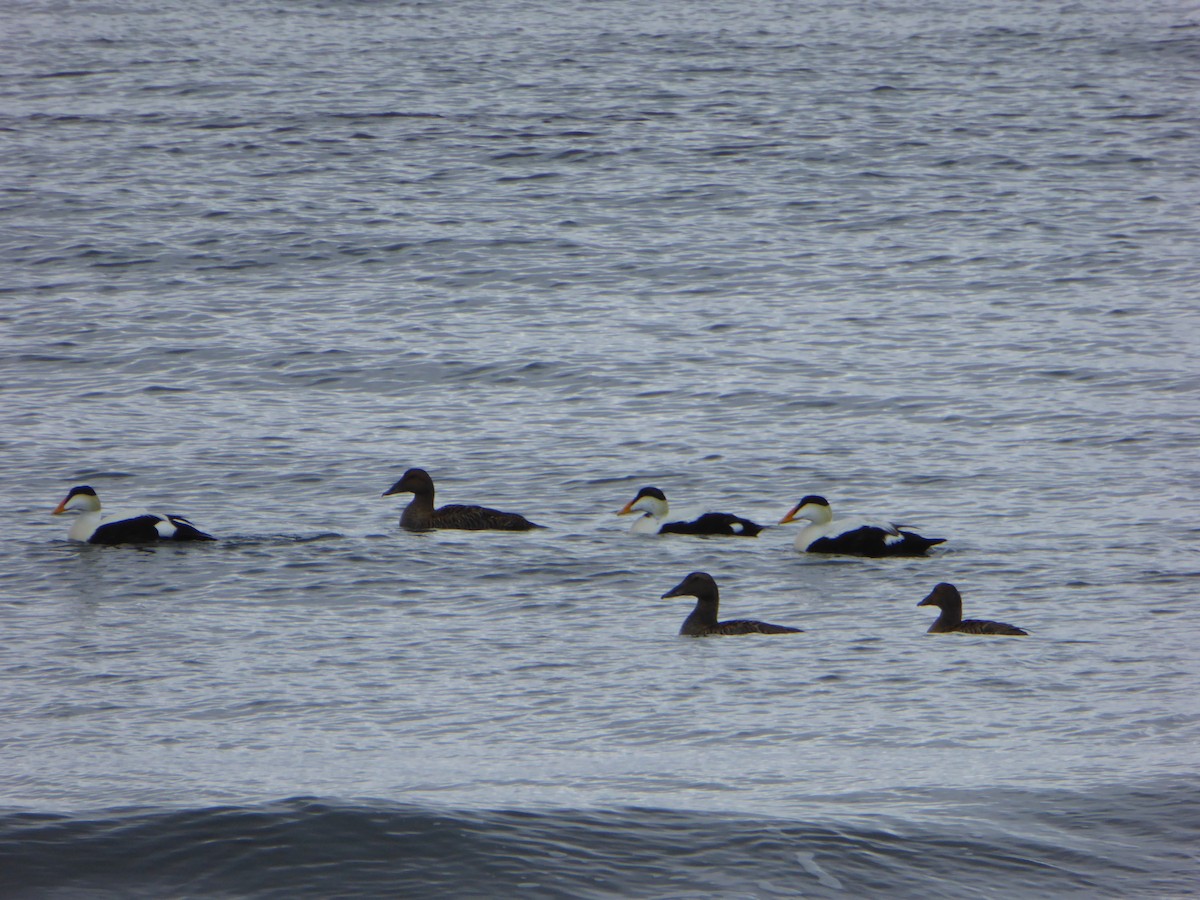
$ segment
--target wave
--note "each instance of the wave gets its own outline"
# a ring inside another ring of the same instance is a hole
[[[951,897],[1184,896],[1196,893],[1194,845],[1200,830],[1200,791],[1173,783],[1146,792],[1125,789],[1104,795],[999,791],[971,798],[925,795],[943,812],[915,817],[866,813],[871,797],[855,801],[856,816],[828,818],[814,806],[811,820],[765,819],[737,814],[634,808],[599,811],[458,811],[395,803],[345,802],[302,797],[254,805],[187,809],[129,808],[84,815],[14,812],[0,816],[0,895],[7,897],[311,897],[356,896],[478,897],[517,894],[536,897],[891,896]]]

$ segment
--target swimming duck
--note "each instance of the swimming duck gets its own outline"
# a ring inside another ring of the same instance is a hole
[[[677,596],[691,596],[697,599],[696,606],[684,622],[678,634],[686,636],[735,635],[758,633],[765,634],[792,633],[802,633],[802,629],[771,624],[753,620],[729,620],[718,623],[719,590],[712,576],[704,572],[693,572],[687,576],[676,586],[661,596],[664,599]]]
[[[669,513],[669,507],[664,493],[656,487],[642,487],[635,498],[618,511],[617,515],[642,514],[633,522],[630,532],[645,534],[681,534],[715,536],[740,536],[753,537],[758,535],[764,527],[749,520],[727,513],[710,512],[702,515],[690,522],[663,522]]]
[[[430,475],[423,469],[411,468],[390,488],[381,496],[385,497],[402,493],[411,493],[415,496],[404,510],[400,519],[400,527],[412,531],[423,531],[434,529],[522,531],[543,528],[520,515],[475,505],[448,505],[434,509],[434,484]]]
[[[891,523],[868,523],[864,522],[834,523],[832,511],[826,498],[809,494],[803,498],[780,520],[781,525],[800,519],[806,519],[812,523],[801,530],[795,541],[796,548],[801,552],[828,553],[871,557],[924,555],[929,548],[946,540],[941,538],[926,538]]]
[[[962,620],[962,600],[960,592],[954,585],[947,583],[938,583],[929,595],[919,602],[917,606],[936,606],[942,611],[926,633],[945,633],[958,632],[970,634],[1009,635],[1028,635],[1026,631],[1006,623],[974,619]]]
[[[56,516],[68,512],[79,512],[68,532],[68,537],[73,540],[95,544],[147,543],[162,540],[187,541],[214,541],[214,537],[198,530],[189,520],[181,516],[146,512],[124,518],[106,519],[102,514],[100,501],[95,490],[90,486],[80,485],[71,488],[68,494],[51,513]]]

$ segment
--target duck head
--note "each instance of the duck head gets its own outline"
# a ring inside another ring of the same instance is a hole
[[[383,497],[404,493],[420,494],[425,493],[432,493],[434,489],[432,477],[424,470],[419,468],[411,468],[404,473],[402,477],[383,493]]]
[[[781,519],[779,524],[785,524],[798,519],[805,519],[815,524],[821,524],[832,520],[832,513],[829,503],[824,497],[817,495],[806,495]]]
[[[92,487],[84,485],[72,487],[68,494],[51,513],[55,515],[60,515],[68,511],[97,512],[102,508],[96,492]]]
[[[669,508],[665,495],[661,490],[655,487],[643,487],[634,498],[618,511],[617,515],[628,515],[639,513],[660,519],[667,515]]]

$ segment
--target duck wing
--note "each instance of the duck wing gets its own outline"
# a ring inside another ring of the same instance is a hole
[[[984,620],[971,619],[962,621],[953,631],[972,634],[1007,635],[1028,635],[1027,631],[1006,623]]]
[[[432,527],[449,529],[521,531],[542,528],[519,514],[501,511],[481,506],[453,504],[441,507],[433,513]]]
[[[766,623],[754,620],[729,620],[717,623],[709,629],[708,634],[727,635],[736,635],[757,633],[766,634],[795,633],[802,633],[802,629]]]
[[[835,535],[821,537],[808,544],[807,552],[815,552],[872,557],[903,555],[922,555],[932,546],[943,542],[947,539],[927,539],[913,532],[900,530],[890,526],[864,525]]]
[[[930,547],[946,542],[945,538],[927,538],[910,531],[900,530],[901,541],[889,544],[889,555],[924,555]]]
[[[149,543],[161,540],[214,541],[213,537],[199,530],[186,517],[145,513],[131,517],[107,521],[98,526],[88,539],[88,543],[107,545],[130,543]]]
[[[740,536],[753,537],[758,535],[765,527],[732,514],[712,512],[703,514],[691,522],[674,522],[666,523],[659,529],[659,533],[720,536]]]
[[[92,544],[111,545],[127,543],[147,543],[159,540],[161,536],[157,527],[164,521],[160,516],[147,513],[129,518],[102,522],[88,538],[87,542]]]
[[[160,521],[157,527],[160,537],[180,541],[216,541],[214,537],[196,528],[191,521],[182,516],[167,514],[164,521]]]

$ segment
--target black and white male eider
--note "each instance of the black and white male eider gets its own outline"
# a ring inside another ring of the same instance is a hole
[[[872,557],[924,555],[929,548],[946,540],[942,538],[927,538],[890,523],[844,522],[834,523],[832,511],[826,498],[810,494],[803,498],[781,519],[780,525],[804,518],[811,523],[801,530],[795,541],[796,548],[801,552],[824,553]]]
[[[938,583],[929,595],[919,602],[917,606],[936,606],[942,611],[926,633],[961,633],[987,635],[1028,635],[1026,631],[1010,624],[992,621],[974,619],[962,620],[962,596],[954,585],[947,583]]]
[[[664,522],[669,513],[669,506],[664,493],[656,487],[643,487],[633,499],[618,511],[617,515],[640,514],[631,527],[630,532],[642,534],[680,534],[714,536],[738,536],[753,537],[758,535],[764,527],[749,520],[727,513],[712,512],[704,514],[689,522]]]
[[[696,606],[684,622],[679,632],[680,635],[697,637],[716,635],[802,633],[802,629],[771,624],[753,620],[736,620],[718,621],[719,593],[715,580],[708,573],[696,571],[690,574],[674,588],[662,595],[663,599],[679,596],[691,596],[697,599]]]
[[[423,531],[437,529],[522,531],[543,528],[520,515],[475,505],[448,505],[435,509],[434,502],[435,487],[431,476],[423,469],[413,468],[406,471],[400,479],[381,496],[385,497],[403,493],[413,493],[413,499],[403,511],[399,526],[410,531]]]
[[[181,516],[145,512],[121,518],[107,518],[102,513],[100,500],[95,490],[89,486],[75,486],[53,511],[54,516],[70,511],[79,512],[68,532],[68,537],[73,540],[95,544],[149,543],[162,540],[185,541],[214,541],[212,536],[200,531],[187,519]]]

